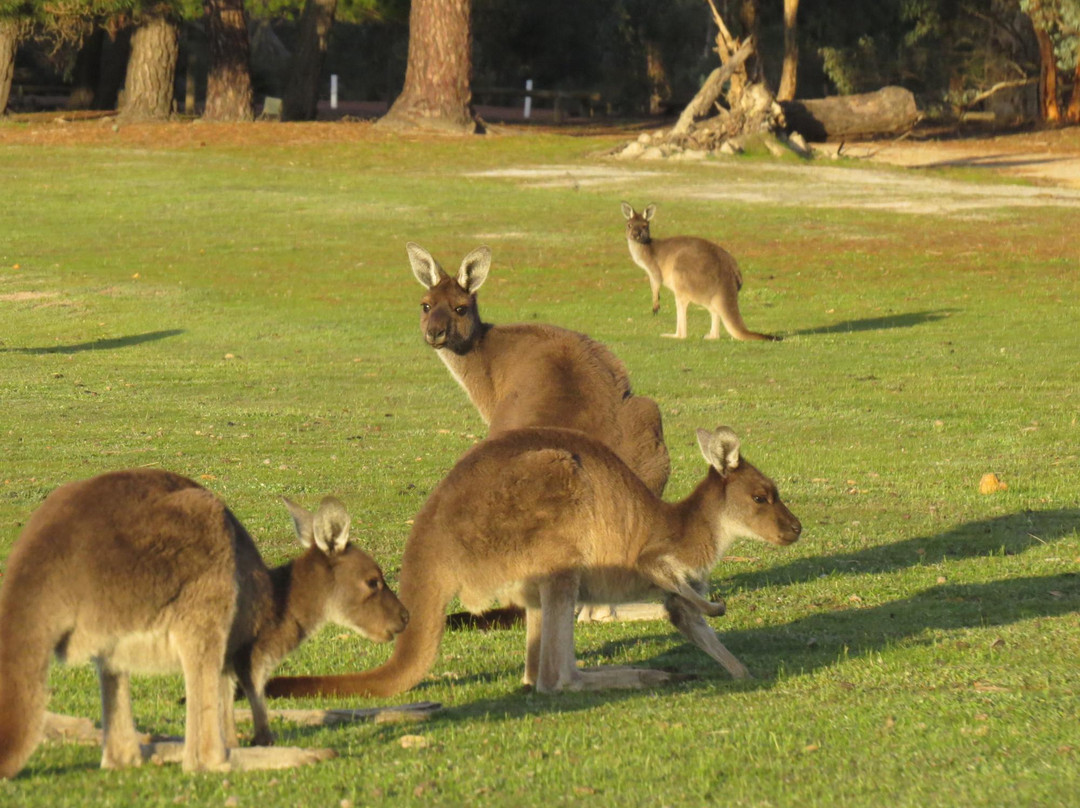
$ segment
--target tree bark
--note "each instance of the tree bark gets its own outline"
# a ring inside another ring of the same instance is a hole
[[[1075,124],[1080,124],[1080,59],[1079,57],[1074,71],[1073,82],[1070,98],[1065,114],[1065,118],[1068,123]]]
[[[6,113],[13,81],[15,56],[19,40],[20,25],[17,21],[2,19],[0,23],[0,116]]]
[[[728,56],[723,65],[712,72],[695,96],[681,114],[672,131],[672,135],[680,135],[689,132],[695,121],[713,111],[714,104],[722,92],[724,85],[754,51],[752,41],[743,42],[738,50]]]
[[[655,42],[646,41],[644,46],[646,59],[646,69],[649,85],[649,115],[658,115],[662,113],[664,104],[671,98],[671,89],[661,50]]]
[[[329,37],[336,11],[337,0],[306,0],[300,21],[299,42],[290,64],[289,73],[282,104],[282,116],[285,121],[314,120],[317,115],[317,103],[322,70],[328,48]]]
[[[901,87],[886,87],[874,93],[785,102],[781,104],[789,128],[800,133],[808,141],[824,141],[851,137],[900,133],[911,128],[918,121],[918,112],[913,93]]]
[[[1040,77],[1039,86],[1040,108],[1040,117],[1044,123],[1055,124],[1059,122],[1061,117],[1057,94],[1057,72],[1056,61],[1052,40],[1049,33],[1036,23],[1034,30],[1040,53]]]
[[[131,40],[131,50],[119,116],[123,120],[163,120],[169,118],[173,110],[175,73],[179,50],[177,25],[170,9],[164,5],[145,10]]]
[[[471,45],[470,0],[413,0],[410,11],[408,55],[404,89],[380,123],[392,127],[410,128],[417,127],[472,134],[479,129],[471,107]]]
[[[202,118],[211,121],[249,121],[253,119],[253,94],[250,71],[250,47],[242,0],[204,0],[209,50],[206,101]]]
[[[792,101],[796,96],[798,58],[797,13],[799,0],[784,0],[784,54],[779,88],[776,97],[778,101]]]

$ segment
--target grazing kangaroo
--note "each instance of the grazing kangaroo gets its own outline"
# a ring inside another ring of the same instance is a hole
[[[95,661],[101,681],[104,769],[138,765],[145,759],[132,720],[129,674],[184,671],[187,723],[181,761],[186,771],[274,768],[299,765],[332,756],[332,751],[294,748],[237,749],[232,697],[237,679],[252,707],[256,745],[273,743],[262,688],[276,664],[327,620],[346,626],[383,643],[405,628],[409,615],[385,583],[378,564],[349,542],[349,517],[340,501],[327,497],[314,514],[286,500],[305,553],[281,567],[267,569],[249,533],[217,497],[191,480],[162,470],[141,469],[109,473],[58,487],[34,512],[12,549],[0,595],[0,778],[17,775],[39,742],[45,711],[49,657],[54,651],[62,662]]]
[[[744,535],[784,546],[799,540],[802,525],[783,503],[773,482],[741,457],[738,440],[730,429],[721,426],[716,432],[698,430],[699,446],[710,467],[705,478],[685,500],[670,505],[659,498],[606,446],[577,431],[548,428],[514,430],[486,440],[467,452],[431,494],[416,518],[403,554],[399,593],[412,615],[386,664],[361,674],[270,680],[267,695],[392,695],[416,686],[434,663],[443,631],[445,608],[455,595],[474,613],[497,599],[526,608],[525,682],[541,692],[643,686],[670,678],[664,671],[619,668],[577,669],[573,643],[575,602],[616,603],[645,596],[664,595],[675,615],[722,615],[725,606],[707,601],[697,588],[732,541]],[[745,675],[745,669],[709,629],[704,649],[734,675]],[[704,642],[685,621],[675,624],[697,644]]]
[[[719,339],[721,322],[732,337],[739,340],[778,340],[782,338],[748,330],[738,309],[738,294],[742,285],[742,277],[735,258],[717,244],[698,237],[680,236],[663,239],[651,239],[649,225],[657,206],[650,204],[639,214],[626,202],[621,202],[622,213],[627,220],[626,232],[631,258],[648,276],[652,293],[652,310],[655,315],[660,309],[659,296],[661,285],[673,291],[676,307],[676,332],[662,336],[685,339],[687,335],[686,319],[688,304],[694,303],[708,309],[711,319],[711,327],[706,339]]]

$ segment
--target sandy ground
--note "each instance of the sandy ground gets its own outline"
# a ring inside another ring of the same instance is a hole
[[[846,156],[908,167],[930,168],[947,167],[976,167],[990,169],[998,173],[1044,184],[1080,190],[1080,127],[981,137],[886,141],[846,144],[840,153]],[[838,146],[825,145],[823,151],[833,152]]]

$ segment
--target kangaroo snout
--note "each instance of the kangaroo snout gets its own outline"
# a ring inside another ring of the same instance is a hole
[[[786,525],[781,525],[781,531],[774,543],[780,546],[787,546],[793,544],[799,540],[802,530],[801,521],[788,511],[788,515],[790,519]]]

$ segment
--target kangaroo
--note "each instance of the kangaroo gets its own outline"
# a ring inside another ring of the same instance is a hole
[[[662,494],[670,472],[669,456],[664,442],[660,411],[653,399],[633,395],[625,366],[605,346],[580,333],[545,324],[492,325],[481,321],[476,294],[489,275],[492,251],[484,245],[465,255],[456,278],[449,276],[427,250],[412,242],[406,248],[414,275],[427,291],[421,301],[421,332],[489,426],[489,436],[524,427],[545,426],[579,429],[610,447],[657,495]]]
[[[390,696],[415,686],[433,665],[443,633],[445,608],[456,595],[471,612],[481,611],[494,600],[516,604],[526,609],[525,683],[542,692],[644,686],[669,679],[664,671],[620,668],[577,669],[573,643],[575,602],[616,603],[646,596],[663,595],[676,616],[723,614],[724,604],[706,601],[698,586],[733,540],[744,535],[783,546],[799,540],[801,524],[782,502],[774,482],[741,457],[738,438],[722,426],[715,431],[697,430],[698,442],[709,467],[706,477],[684,501],[668,504],[657,496],[607,446],[575,430],[540,428],[506,431],[471,448],[432,492],[416,518],[404,550],[399,594],[412,616],[385,665],[357,674],[270,680],[267,695],[347,695]],[[745,668],[709,630],[708,653],[735,675],[745,675]],[[672,618],[685,635],[697,626]]]
[[[626,232],[631,258],[648,276],[652,293],[652,310],[655,315],[660,309],[659,296],[661,285],[673,291],[676,307],[676,332],[661,336],[685,339],[687,335],[686,317],[689,304],[694,303],[708,309],[711,319],[711,327],[706,339],[719,339],[721,322],[732,337],[739,340],[778,340],[782,337],[753,332],[747,329],[738,307],[738,293],[742,286],[742,276],[734,257],[717,244],[698,237],[680,236],[663,239],[651,239],[649,224],[657,207],[651,203],[639,215],[627,202],[621,202],[622,213],[627,220]]]
[[[156,673],[182,669],[185,678],[186,728],[181,760],[185,771],[273,768],[300,765],[333,756],[333,751],[295,748],[238,749],[232,697],[237,680],[251,705],[257,746],[273,743],[262,688],[274,666],[327,620],[346,626],[377,642],[388,642],[407,625],[408,613],[386,585],[379,565],[349,541],[350,518],[341,502],[328,496],[314,514],[285,499],[305,553],[282,566],[268,570],[248,532],[219,498],[190,479],[162,470],[141,469],[113,472],[60,486],[33,513],[11,551],[0,596],[0,777],[15,777],[38,744],[45,713],[50,653],[67,662],[95,661],[101,682],[104,769],[138,765],[156,750],[141,749],[132,718],[129,677],[133,673]]]
[[[427,291],[421,301],[421,332],[489,426],[489,437],[511,429],[533,426],[576,428],[611,447],[658,496],[662,494],[671,469],[659,409],[653,399],[633,395],[625,366],[605,346],[580,333],[545,324],[492,325],[481,321],[476,295],[490,272],[491,250],[484,245],[465,255],[456,278],[450,277],[428,251],[411,241],[405,246],[414,275]],[[480,622],[488,626],[521,619],[518,608],[486,613]],[[601,615],[620,616],[616,611],[588,606],[581,613],[582,620],[599,619]],[[461,615],[451,615],[452,623],[464,622]]]

